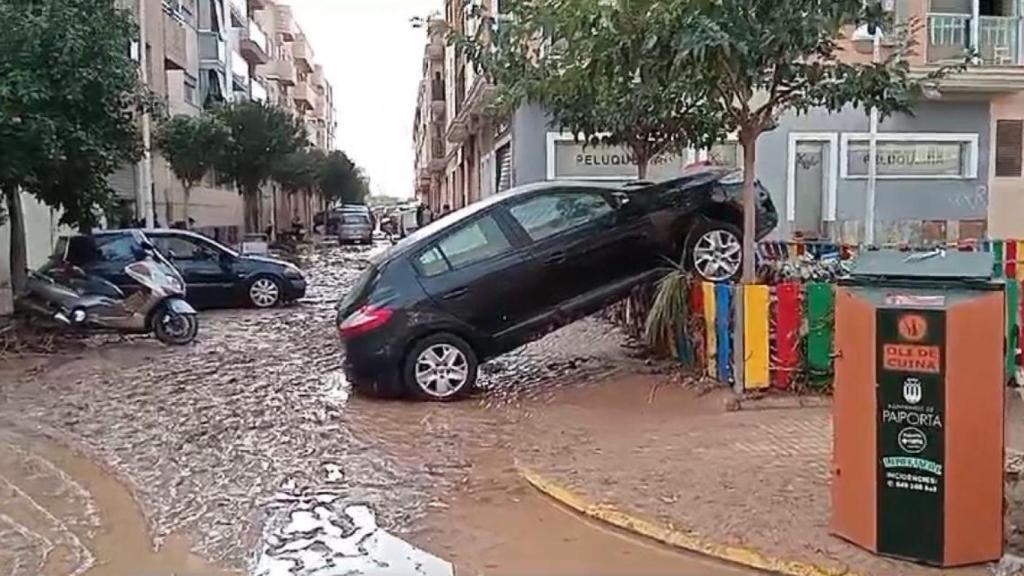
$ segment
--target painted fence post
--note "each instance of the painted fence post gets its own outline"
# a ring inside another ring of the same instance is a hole
[[[752,390],[767,388],[770,383],[770,348],[769,344],[770,308],[770,290],[768,286],[762,285],[747,285],[743,287],[744,331],[744,361],[743,365],[745,389]]]
[[[718,377],[721,382],[730,382],[732,377],[732,369],[731,352],[732,348],[731,315],[731,302],[732,296],[730,284],[721,283],[714,286],[716,310],[715,318],[717,347],[717,365]]]
[[[832,285],[825,283],[812,283],[807,285],[807,295],[806,310],[808,326],[807,353],[807,366],[810,373],[811,381],[818,385],[827,380],[831,372],[832,360],[834,293]]]
[[[1016,373],[1017,359],[1016,350],[1019,344],[1019,320],[1021,292],[1021,284],[1015,279],[1007,279],[1005,286],[1006,329],[1005,336],[1005,373],[1007,377],[1011,377]]]
[[[798,365],[801,318],[800,304],[801,286],[794,282],[787,282],[776,286],[775,345],[776,343],[775,356],[778,369],[773,373],[773,383],[776,388],[784,390],[790,388],[793,374]]]
[[[717,354],[716,311],[716,303],[715,284],[708,282],[702,282],[701,286],[703,294],[704,316],[706,333],[705,348],[707,356],[706,372],[708,376],[713,378],[717,377]]]

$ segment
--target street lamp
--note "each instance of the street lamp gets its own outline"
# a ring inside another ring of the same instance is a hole
[[[873,245],[875,241],[875,222],[877,183],[877,147],[879,123],[879,111],[877,106],[872,106],[869,115],[869,145],[867,189],[865,195],[865,222],[863,244],[868,245]],[[876,65],[881,62],[881,47],[883,32],[877,23],[872,22],[859,26],[855,31],[852,38],[855,42],[863,42],[868,40],[872,41],[872,63]],[[867,0],[864,7],[867,8]]]

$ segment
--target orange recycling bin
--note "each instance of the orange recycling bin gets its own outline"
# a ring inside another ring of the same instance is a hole
[[[831,533],[876,553],[937,566],[957,566],[1000,559],[1003,547],[1004,385],[1004,295],[1002,283],[991,281],[993,255],[983,253],[939,252],[920,254],[881,251],[863,253],[849,278],[837,288],[835,322],[836,370],[833,416],[834,436]]]

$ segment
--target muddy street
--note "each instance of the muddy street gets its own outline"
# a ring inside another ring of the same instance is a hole
[[[148,339],[102,339],[72,353],[0,359],[0,575],[256,574],[260,576],[334,574],[341,570],[371,573],[379,554],[400,574],[407,565],[431,576],[449,571],[448,560],[473,572],[504,573],[555,569],[562,573],[593,573],[602,566],[614,573],[631,566],[632,573],[736,573],[596,529],[525,489],[513,472],[516,452],[535,430],[536,414],[554,403],[563,389],[582,386],[627,367],[647,369],[627,353],[622,336],[599,320],[584,320],[482,368],[480,394],[457,405],[373,401],[354,396],[341,371],[341,353],[334,330],[334,304],[354,282],[376,248],[317,248],[298,258],[311,285],[306,299],[295,305],[268,311],[236,310],[203,313],[199,340],[192,346],[172,350]],[[520,552],[527,547],[545,552],[523,565]],[[473,546],[461,545],[483,534]]]

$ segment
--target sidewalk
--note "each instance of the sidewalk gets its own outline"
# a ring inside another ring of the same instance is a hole
[[[665,377],[635,376],[608,382],[605,388],[563,399],[567,404],[535,415],[533,424],[550,432],[546,437],[532,433],[537,443],[518,454],[519,464],[591,503],[610,505],[625,513],[695,537],[714,545],[740,547],[781,561],[803,563],[830,571],[869,575],[988,574],[984,567],[942,571],[878,557],[828,534],[831,439],[830,408],[817,408],[725,411],[728,394],[718,390],[704,396],[676,385],[657,383]],[[1010,492],[1009,552],[1020,553],[1020,537],[1011,533],[1010,525],[1024,525],[1024,499],[1018,490]],[[1024,418],[1020,400],[1014,394],[1011,405],[1014,424],[1006,434],[1010,445],[1023,443],[1024,426],[1015,424]],[[616,403],[599,397],[604,394],[614,394]]]

